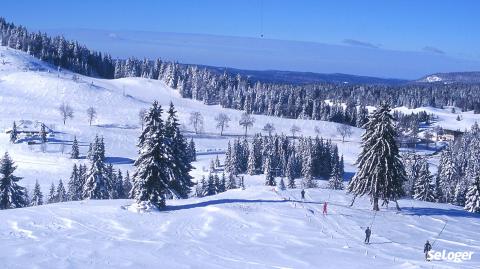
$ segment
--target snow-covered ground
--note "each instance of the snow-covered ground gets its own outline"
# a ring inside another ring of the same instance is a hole
[[[162,212],[136,213],[123,209],[131,200],[71,202],[19,209],[0,211],[0,268],[156,268],[160,267],[175,268],[433,268],[480,268],[480,219],[458,207],[406,200],[400,201],[403,211],[383,210],[374,218],[367,199],[359,199],[353,208],[348,207],[351,198],[342,191],[308,190],[306,203],[299,203],[299,189],[278,193],[263,185],[263,176],[246,177],[246,190],[233,190],[209,198],[168,201],[168,210]],[[105,138],[107,159],[118,169],[132,170],[131,161],[137,157],[136,141],[139,134],[138,113],[141,108],[147,108],[154,99],[165,107],[172,101],[176,106],[187,137],[194,137],[199,155],[192,175],[197,179],[206,174],[210,161],[218,153],[221,159],[229,139],[244,134],[237,124],[242,112],[215,106],[207,106],[197,101],[181,98],[178,93],[159,81],[139,78],[108,80],[80,76],[78,81],[72,80],[73,73],[57,70],[21,52],[0,47],[0,55],[6,63],[0,65],[0,154],[7,150],[18,166],[16,175],[23,177],[19,184],[32,188],[36,179],[45,194],[51,182],[68,179],[73,163],[86,161],[68,159],[72,139],[75,135],[80,142],[82,156],[86,153],[90,141],[98,134]],[[274,123],[277,132],[289,134],[289,130],[294,123],[302,129],[302,135],[315,135],[315,126],[321,130],[321,136],[334,140],[345,158],[346,170],[350,175],[355,171],[354,162],[359,151],[361,129],[354,128],[352,136],[343,144],[336,130],[338,124],[319,121],[297,120],[255,115],[256,122],[250,133],[260,132],[266,123]],[[11,127],[13,120],[40,120],[58,132],[49,141],[46,152],[42,152],[39,146],[30,146],[24,143],[11,144],[5,130]],[[434,249],[452,251],[474,251],[473,260],[461,263],[423,261],[423,245],[427,239],[433,241],[447,221],[443,236],[435,242]],[[460,124],[467,129],[477,117],[469,112],[462,113],[463,121],[457,122],[449,110],[427,109],[438,112],[440,125]],[[198,110],[205,119],[204,133],[195,135],[188,123],[189,113]],[[214,117],[220,112],[228,113],[232,120],[223,137],[219,136]],[[64,125],[57,109],[61,103],[68,103],[74,109],[74,118]],[[363,245],[363,229],[373,221],[372,245]],[[93,125],[89,126],[86,110],[90,106],[94,106],[99,114]],[[325,217],[320,214],[324,201],[330,201],[329,215]]]
[[[453,131],[457,130],[462,131],[469,130],[472,125],[476,122],[480,121],[480,114],[475,114],[471,111],[462,112],[460,108],[456,107],[433,108],[431,107],[422,107],[414,109],[410,109],[406,107],[399,107],[394,109],[405,114],[418,113],[424,111],[429,114],[433,114],[438,117],[437,121],[432,126],[440,126],[445,129],[453,130]],[[457,120],[457,117],[460,117],[460,121]],[[453,108],[454,112],[451,112]]]
[[[405,200],[399,201],[404,210],[399,214],[393,209],[384,209],[374,217],[368,199],[359,199],[353,208],[348,207],[351,198],[342,191],[331,191],[324,189],[307,190],[305,203],[300,201],[300,190],[291,190],[278,193],[263,185],[263,177],[247,177],[245,190],[233,190],[207,198],[170,201],[166,211],[140,214],[123,209],[132,202],[123,200],[69,202],[22,209],[0,211],[1,268],[207,268],[480,268],[480,257],[479,218],[457,207],[423,202]],[[433,246],[434,250],[461,251],[474,251],[473,260],[461,263],[442,261],[423,262],[423,245],[426,240],[434,240],[447,221],[445,230]],[[370,245],[363,244],[365,226],[372,226],[373,232]],[[328,216],[322,216],[323,201],[329,201]]]

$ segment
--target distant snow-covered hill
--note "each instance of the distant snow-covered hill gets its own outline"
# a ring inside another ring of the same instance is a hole
[[[447,83],[445,84],[452,83],[480,83],[480,72],[451,72],[449,73],[437,73],[426,76],[425,76],[415,82],[428,83]]]

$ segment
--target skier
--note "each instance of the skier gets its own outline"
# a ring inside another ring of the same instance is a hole
[[[365,239],[365,244],[369,244],[370,237],[371,233],[371,231],[369,227],[367,227],[365,231],[366,238]]]
[[[425,260],[429,261],[428,258],[428,254],[430,250],[431,252],[432,247],[428,240],[427,240],[424,246]]]
[[[324,202],[323,209],[323,215],[327,215],[327,207],[328,203],[326,202]]]
[[[303,189],[302,188],[301,195],[302,200],[306,199],[305,198],[305,190]]]

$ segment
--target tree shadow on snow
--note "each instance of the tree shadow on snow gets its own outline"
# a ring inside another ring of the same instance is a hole
[[[447,209],[437,208],[417,207],[402,207],[402,211],[405,215],[420,216],[442,216],[459,217],[476,218],[480,218],[480,214],[474,214],[466,211],[462,209]]]
[[[251,200],[245,199],[221,199],[217,200],[213,200],[196,203],[192,204],[178,205],[167,205],[165,209],[165,211],[173,211],[189,209],[205,207],[212,205],[226,204],[243,203],[285,203],[292,202],[310,204],[321,204],[323,203],[314,202],[310,202],[306,201],[304,202],[296,200],[269,200],[255,199]]]

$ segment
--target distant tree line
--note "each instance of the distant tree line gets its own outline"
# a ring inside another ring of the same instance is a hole
[[[393,107],[404,106],[411,108],[430,106],[440,108],[444,106],[457,106],[463,111],[472,110],[480,114],[480,85],[472,84],[406,84],[397,86],[379,85],[363,85],[322,83],[303,85],[296,85],[281,83],[264,83],[224,71],[223,73],[215,69],[196,65],[190,65],[158,59],[141,59],[133,58],[112,60],[109,55],[90,50],[76,41],[67,41],[62,36],[50,37],[43,33],[29,33],[25,27],[15,25],[0,17],[0,40],[2,45],[25,51],[37,58],[61,67],[86,75],[107,78],[142,77],[161,80],[171,87],[178,90],[182,97],[203,101],[206,104],[219,104],[224,107],[243,110],[249,114],[260,114],[291,118],[297,118],[332,121],[361,127],[366,118],[366,105],[377,106],[386,101]]]
[[[343,156],[339,156],[338,150],[337,146],[330,141],[322,138],[301,137],[296,141],[283,135],[267,136],[256,134],[250,142],[244,138],[233,139],[233,143],[229,142],[225,158],[224,170],[229,175],[247,174],[252,175],[265,174],[265,185],[276,186],[275,177],[285,177],[287,180],[287,186],[291,188],[297,187],[296,179],[303,178],[301,186],[306,188],[315,187],[315,179],[328,179],[333,178],[342,181],[344,172]],[[340,184],[334,184],[336,188],[341,188]]]
[[[105,78],[113,78],[114,70],[114,62],[109,54],[103,54],[89,49],[85,46],[80,44],[76,41],[68,40],[61,36],[51,37],[44,33],[38,32],[28,32],[25,27],[6,22],[5,19],[0,17],[0,45],[23,51],[41,60],[62,68],[65,68],[84,75],[93,76],[97,76]]]

